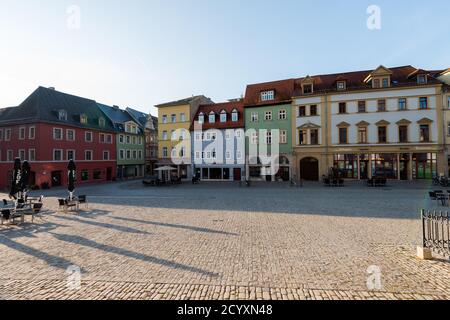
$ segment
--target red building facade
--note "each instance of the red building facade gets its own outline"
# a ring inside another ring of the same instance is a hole
[[[33,95],[57,95],[53,102],[51,98],[40,99],[38,106],[29,102],[29,97],[20,107],[2,109],[0,113],[0,188],[9,188],[14,159],[28,160],[31,166],[31,175],[30,184],[41,188],[67,186],[67,165],[69,160],[73,159],[77,166],[77,185],[110,181],[115,180],[116,174],[116,144],[114,132],[101,111],[91,109],[97,106],[90,100],[71,96],[44,88],[39,88]],[[71,108],[71,104],[76,104],[76,108]],[[47,112],[36,112],[36,106],[39,111]],[[59,108],[55,109],[55,103]]]

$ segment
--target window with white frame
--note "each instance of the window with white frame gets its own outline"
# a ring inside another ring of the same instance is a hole
[[[143,154],[142,150],[138,150],[138,157],[141,161],[143,158]]]
[[[227,122],[227,115],[226,111],[222,111],[220,115],[220,119],[221,123],[223,123]]]
[[[20,127],[19,130],[19,140],[25,140],[26,132],[26,128],[24,127]]]
[[[75,157],[75,150],[67,150],[67,158],[65,159],[70,160],[76,160]]]
[[[273,90],[269,90],[267,91],[262,91],[260,97],[261,97],[261,101],[271,101],[275,99],[275,91]]]
[[[127,135],[126,138],[126,144],[131,144],[131,136]]]
[[[177,135],[175,130],[172,130],[171,133],[171,140],[176,140],[177,139]]]
[[[111,134],[107,134],[106,137],[106,141],[107,143],[112,144],[113,139]]]
[[[7,160],[8,162],[12,162],[14,159],[14,154],[13,150],[7,150]]]
[[[133,159],[136,160],[137,160],[137,151],[135,150],[133,150]]]
[[[63,151],[60,149],[54,149],[53,152],[53,161],[62,161],[63,159]]]
[[[86,133],[85,131],[85,141],[88,142],[92,142],[93,140],[93,136],[92,132],[87,131]]]
[[[243,135],[243,130],[236,130],[235,132],[236,138],[240,139]]]
[[[59,110],[58,113],[58,119],[61,121],[67,121],[67,111],[65,110]]]
[[[177,121],[177,119],[176,114],[172,114],[171,117],[171,121],[172,123],[176,123]]]
[[[215,123],[216,120],[216,116],[214,112],[211,112],[209,115],[209,123]]]
[[[33,147],[33,149],[29,149],[28,152],[28,160],[31,161],[36,161],[36,151]]]
[[[131,150],[126,150],[126,159],[129,160],[131,159]]]
[[[53,128],[53,139],[56,140],[62,140],[62,129],[60,128]]]
[[[119,158],[120,160],[124,160],[125,156],[125,152],[122,148],[120,151],[119,149]]]
[[[106,123],[105,119],[102,117],[100,117],[99,120],[99,126],[101,127],[105,127]]]
[[[200,133],[196,133],[195,136],[195,140],[197,141],[201,141],[201,134]]]
[[[226,151],[226,159],[229,160],[231,159],[231,152],[230,151]]]
[[[272,119],[272,111],[266,111],[265,114],[265,120],[267,121],[271,121]]]
[[[85,160],[88,161],[92,161],[93,159],[93,154],[92,150],[86,150],[85,153]]]
[[[109,156],[109,151],[103,151],[103,160],[109,160],[110,159]]]
[[[76,130],[68,129],[66,131],[66,140],[69,141],[75,141],[75,131]]]
[[[238,159],[242,159],[242,152],[238,150],[237,152],[236,150],[236,158]]]
[[[279,111],[279,120],[286,120],[287,118],[287,111],[284,109],[283,109]]]
[[[124,135],[120,134],[122,135],[119,135],[119,143],[123,144],[124,142]]]
[[[237,122],[239,117],[238,116],[238,112],[237,110],[233,110],[232,115],[232,122]]]
[[[19,152],[19,157],[22,161],[27,160],[26,157],[26,151],[24,149],[20,149]]]
[[[30,140],[34,140],[35,138],[36,128],[35,126],[31,126],[30,128],[29,126],[28,135],[28,136]]]
[[[280,143],[285,144],[287,143],[287,131],[285,130],[281,130],[279,131],[280,133]]]
[[[186,117],[185,113],[180,113],[180,122],[186,122]]]
[[[202,124],[204,123],[204,114],[202,113],[200,113],[198,117],[198,121],[201,125]]]
[[[230,140],[231,138],[231,131],[230,130],[226,130],[225,133],[225,138],[226,140]]]
[[[5,135],[4,140],[6,141],[10,141],[11,139],[12,132],[11,129],[7,128],[9,129],[5,129]]]
[[[167,119],[168,121],[168,116],[167,115],[163,115],[162,118],[162,122],[163,124],[167,124],[168,123]]]
[[[251,115],[251,122],[258,122],[258,112],[252,112]]]
[[[271,145],[272,143],[272,133],[271,131],[267,131],[266,134],[266,143],[267,145]]]
[[[196,159],[200,159],[200,152],[198,151],[195,152],[195,157]]]

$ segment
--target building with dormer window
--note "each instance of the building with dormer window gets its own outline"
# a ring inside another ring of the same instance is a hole
[[[202,180],[209,181],[242,181],[245,177],[245,136],[244,125],[245,125],[243,101],[241,98],[224,103],[200,105],[200,106],[191,126],[191,141],[192,143],[191,156],[193,163],[193,175]],[[214,115],[214,122],[210,121],[205,123],[201,117],[206,114],[210,116]]]
[[[77,165],[77,184],[111,181],[116,178],[116,147],[114,127],[111,122],[107,120],[95,101],[57,91],[53,88],[38,87],[26,100],[16,107],[0,109],[0,189],[8,186],[11,180],[14,158],[19,158],[30,162],[32,172],[30,182],[33,186],[42,187],[55,187],[67,185],[67,165],[69,160],[74,160]]]
[[[344,178],[353,179],[365,179],[376,176],[401,180],[430,179],[436,175],[448,173],[448,162],[444,152],[445,141],[442,128],[444,113],[442,94],[446,85],[431,72],[409,66],[390,68],[380,66],[374,70],[360,71],[337,74],[310,76],[296,80],[292,111],[293,115],[293,147],[295,171],[302,180],[319,180],[322,175],[326,175],[331,167],[338,168]]]

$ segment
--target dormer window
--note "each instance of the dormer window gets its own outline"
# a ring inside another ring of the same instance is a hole
[[[80,116],[80,123],[83,124],[87,124],[88,120],[87,116],[83,114]]]
[[[382,84],[383,88],[387,88],[390,87],[390,79],[388,78],[383,78],[382,80]]]
[[[67,111],[65,110],[59,110],[58,113],[58,119],[62,121],[67,121]]]
[[[313,84],[304,84],[303,87],[303,94],[312,94],[313,92]]]
[[[346,81],[338,81],[337,84],[337,90],[341,91],[346,90]]]
[[[101,127],[105,127],[106,123],[104,118],[102,117],[100,118],[99,119],[99,126]]]
[[[204,122],[204,113],[200,113],[198,117],[198,122],[201,124],[205,123]]]
[[[211,112],[209,115],[209,123],[215,123],[216,120],[216,116],[214,112]]]
[[[238,120],[238,112],[237,110],[233,110],[232,113],[232,120],[233,122],[237,122]]]
[[[223,123],[227,122],[227,114],[225,110],[223,110],[220,115],[220,122]]]
[[[427,83],[427,79],[426,75],[422,74],[417,76],[417,81],[419,85],[425,84]]]
[[[275,99],[275,91],[273,90],[268,90],[270,91],[265,91],[261,92],[261,101],[271,101]]]

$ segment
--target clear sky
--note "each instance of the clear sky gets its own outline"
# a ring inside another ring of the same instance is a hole
[[[411,64],[422,68],[437,69],[450,67],[450,0],[415,1],[411,0],[307,0],[82,0],[0,0],[0,107],[16,106],[40,85],[48,87],[52,86],[61,91],[94,99],[99,102],[154,112],[153,105],[202,93],[217,102],[241,96],[244,92],[246,84],[317,74],[376,68],[380,64],[390,67]],[[368,15],[367,8],[371,5],[378,5],[381,11],[381,30],[370,30],[367,26]],[[68,10],[72,4],[80,9],[79,20],[75,10]]]

